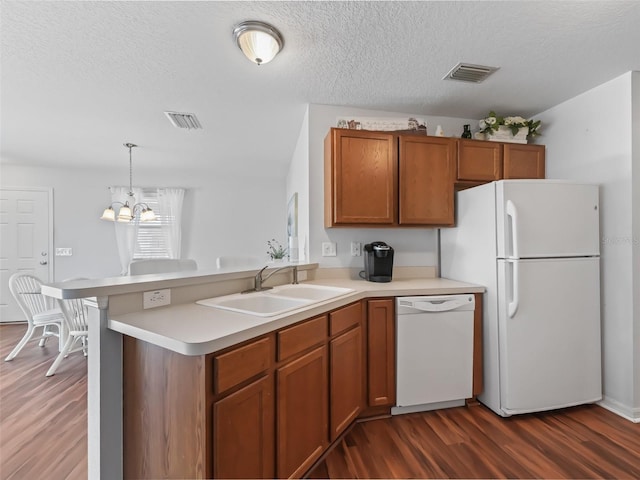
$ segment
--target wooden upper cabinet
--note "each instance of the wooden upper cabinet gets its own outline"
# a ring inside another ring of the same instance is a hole
[[[504,179],[525,179],[536,178],[545,179],[545,145],[516,144],[504,144]]]
[[[399,137],[399,225],[437,225],[450,226],[454,224],[454,184],[456,180],[456,141],[450,138],[407,135]]]
[[[458,143],[458,164],[457,181],[463,184],[470,182],[484,183],[496,180],[507,179],[545,179],[545,145],[537,145],[496,142],[461,139]]]
[[[358,131],[343,129],[331,129],[325,140],[325,226],[330,227],[334,226],[360,224],[389,225],[396,224],[397,171],[397,148],[394,134],[380,132]]]
[[[463,181],[483,181],[488,182],[501,179],[503,175],[503,143],[464,139],[460,139],[458,145],[458,164],[457,179]]]
[[[456,156],[457,144],[455,139],[414,134],[404,134],[332,128],[325,139],[325,227],[348,226],[450,226],[454,224],[454,186],[456,179]]]

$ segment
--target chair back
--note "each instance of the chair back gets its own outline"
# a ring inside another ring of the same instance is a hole
[[[68,334],[73,335],[81,334],[84,332],[88,332],[88,307],[84,303],[83,298],[73,299],[59,300],[60,307],[61,307],[68,331]]]
[[[129,275],[168,273],[186,271],[193,271],[197,270],[197,263],[191,259],[142,259],[132,261],[129,265]]]
[[[26,316],[29,323],[33,323],[33,315],[49,310],[55,309],[56,305],[54,299],[41,294],[41,289],[42,281],[33,275],[18,272],[9,277],[9,289],[12,295],[23,312]]]
[[[246,267],[254,267],[258,268],[262,266],[261,263],[262,263],[258,257],[250,256],[221,256],[216,258],[216,264],[217,268]]]

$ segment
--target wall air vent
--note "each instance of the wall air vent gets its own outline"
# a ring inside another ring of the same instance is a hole
[[[455,80],[467,82],[478,83],[483,81],[494,72],[500,68],[470,64],[460,63],[449,71],[443,79]]]
[[[175,128],[190,129],[203,129],[200,123],[194,114],[189,113],[169,112],[164,112],[164,113],[170,121]]]

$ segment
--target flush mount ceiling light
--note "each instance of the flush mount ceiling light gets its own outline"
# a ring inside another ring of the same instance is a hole
[[[249,60],[259,65],[270,62],[279,52],[283,47],[284,43],[283,38],[279,31],[271,25],[257,21],[246,21],[237,25],[233,30],[233,34],[238,46]]]
[[[475,83],[479,83],[485,80],[490,75],[499,69],[498,67],[494,67],[462,63],[459,63],[449,71],[443,79],[455,80]]]
[[[146,203],[135,203],[134,195],[132,185],[132,148],[137,147],[137,145],[130,143],[126,143],[123,145],[129,149],[129,191],[127,194],[131,201],[131,205],[128,200],[124,202],[115,202],[105,209],[101,217],[102,220],[125,222],[131,222],[135,217],[138,212],[140,212],[139,221],[151,221],[157,219],[151,208]],[[114,205],[122,205],[116,217]]]

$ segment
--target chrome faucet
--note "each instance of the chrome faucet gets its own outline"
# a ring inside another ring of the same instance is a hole
[[[257,292],[274,288],[272,287],[264,287],[263,284],[265,282],[273,275],[278,272],[288,268],[292,268],[293,277],[292,284],[298,284],[298,274],[297,265],[289,265],[278,268],[272,271],[265,277],[262,276],[263,272],[271,265],[267,265],[260,270],[256,275],[254,281],[254,288],[241,293]]]

